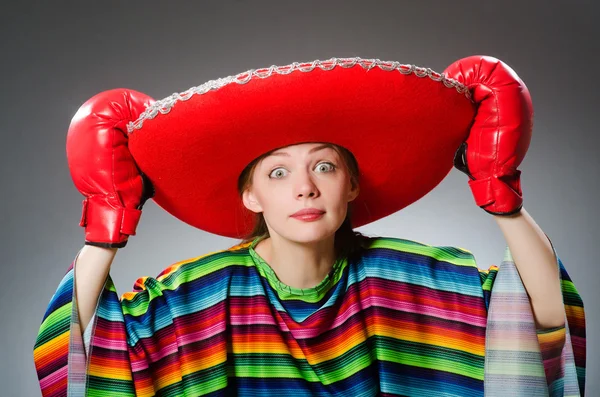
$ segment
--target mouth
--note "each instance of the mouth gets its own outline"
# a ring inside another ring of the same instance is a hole
[[[306,208],[308,209],[303,209],[291,215],[291,217],[292,217],[315,216],[324,214],[326,212],[325,211],[314,208]]]
[[[314,212],[312,213],[306,213],[298,215],[295,214],[290,217],[303,221],[312,221],[320,219],[324,214],[324,212]]]

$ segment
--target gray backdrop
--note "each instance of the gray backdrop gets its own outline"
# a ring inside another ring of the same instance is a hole
[[[34,341],[48,302],[83,242],[83,229],[78,226],[82,198],[70,179],[65,152],[66,131],[73,115],[82,103],[100,91],[121,87],[136,89],[158,99],[210,80],[261,67],[336,57],[378,58],[429,67],[439,72],[452,62],[466,56],[480,54],[495,56],[512,66],[530,89],[535,109],[534,133],[528,154],[521,166],[525,208],[550,237],[585,302],[588,331],[588,367],[587,396],[600,394],[598,349],[599,317],[598,260],[594,253],[598,238],[598,137],[594,118],[598,113],[598,30],[592,19],[600,14],[593,1],[388,1],[296,1],[292,2],[222,1],[216,2],[106,1],[92,3],[38,2],[3,3],[0,18],[2,167],[2,285],[0,289],[0,382],[3,396],[40,396],[32,355]],[[505,241],[493,218],[475,205],[464,174],[455,169],[435,190],[409,207],[389,217],[358,229],[366,233],[403,237],[436,245],[456,245],[473,251],[481,269],[501,262]],[[136,278],[145,275],[155,276],[172,262],[225,248],[237,241],[190,228],[150,201],[146,204],[137,234],[116,257],[111,273],[120,294],[130,290]]]

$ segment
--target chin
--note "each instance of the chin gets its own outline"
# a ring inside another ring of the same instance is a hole
[[[289,240],[301,243],[312,243],[327,239],[336,233],[337,228],[324,226],[325,225],[318,225],[316,222],[311,224],[299,225],[293,228],[288,228],[285,234],[282,234],[283,237]]]

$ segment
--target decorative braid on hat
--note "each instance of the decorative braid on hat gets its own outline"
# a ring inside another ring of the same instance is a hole
[[[358,57],[350,58],[334,58],[324,61],[316,60],[312,62],[301,63],[297,62],[284,66],[273,65],[268,68],[252,69],[236,75],[209,81],[199,86],[192,87],[181,93],[175,93],[150,105],[136,120],[127,124],[127,129],[129,134],[142,127],[144,120],[155,118],[159,114],[168,114],[177,101],[185,101],[189,99],[195,94],[204,94],[209,91],[218,89],[230,83],[244,84],[250,81],[252,77],[265,78],[272,76],[274,72],[283,75],[288,74],[296,70],[303,72],[310,72],[317,67],[328,72],[338,66],[345,68],[351,68],[357,64],[368,70],[377,67],[386,71],[392,71],[396,70],[405,75],[413,73],[418,77],[428,77],[435,81],[441,81],[447,88],[454,88],[471,100],[471,94],[468,88],[461,83],[440,73],[435,72],[429,68],[420,67],[410,64],[401,64],[396,61],[382,61],[378,59],[363,59]]]

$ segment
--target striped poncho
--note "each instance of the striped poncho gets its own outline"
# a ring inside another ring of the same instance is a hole
[[[462,248],[430,245],[400,238],[368,237],[358,257],[337,261],[328,275],[316,287],[305,289],[292,288],[279,281],[271,267],[253,250],[260,239],[170,265],[156,277],[138,278],[132,291],[119,297],[109,274],[99,299],[96,312],[89,326],[89,351],[86,355],[77,314],[74,286],[75,258],[47,307],[34,348],[34,359],[43,396],[277,396],[279,392],[288,397],[309,396],[461,396],[522,396],[583,396],[585,380],[585,320],[582,300],[555,251],[560,273],[566,316],[565,327],[536,330],[529,300],[507,246],[502,264],[479,270],[471,252]]]

